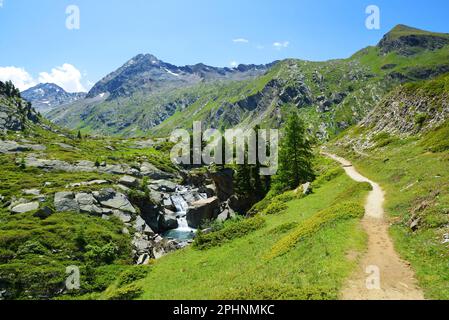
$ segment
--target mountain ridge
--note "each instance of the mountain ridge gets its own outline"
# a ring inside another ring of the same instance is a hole
[[[130,96],[137,91],[146,90],[152,92],[162,91],[168,88],[188,86],[202,82],[208,82],[218,80],[241,80],[246,79],[252,76],[259,75],[270,68],[275,62],[265,65],[240,65],[236,68],[225,68],[214,67],[199,63],[194,65],[178,66],[160,60],[155,56],[151,54],[138,54],[115,71],[106,76],[94,85],[87,95],[87,98],[93,98],[100,94],[107,93],[111,94],[108,99]]]
[[[41,83],[37,85],[21,92],[21,96],[26,100],[32,103],[33,107],[40,112],[47,112],[55,108],[65,104],[72,103],[78,100],[85,98],[86,93],[81,92],[73,93],[69,93],[59,86],[53,83]]]
[[[234,126],[249,127],[259,124],[263,126],[280,127],[287,113],[295,109],[306,116],[310,123],[309,129],[321,139],[325,139],[358,122],[392,89],[399,84],[434,78],[449,71],[449,55],[446,42],[446,34],[438,34],[404,26],[399,24],[383,37],[379,44],[361,50],[349,58],[318,62],[288,59],[262,66],[242,65],[234,69],[209,67],[203,64],[183,67],[177,67],[159,60],[154,55],[138,55],[95,85],[89,93],[88,99],[49,113],[49,117],[58,124],[72,128],[109,135],[140,136],[151,134],[166,135],[176,128],[191,128],[192,121],[202,121],[205,127],[223,129]],[[142,77],[142,75],[161,75],[161,81],[149,81],[150,77]],[[138,71],[136,77],[127,78],[134,71]],[[172,74],[183,75],[179,77]]]

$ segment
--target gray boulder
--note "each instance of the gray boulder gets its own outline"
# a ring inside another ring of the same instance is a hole
[[[39,203],[37,202],[32,202],[30,203],[18,204],[11,209],[11,213],[14,214],[19,214],[37,210],[39,207]]]
[[[148,236],[155,236],[155,233],[150,226],[148,226],[145,220],[140,216],[138,216],[135,221],[134,224],[134,229],[138,232],[144,234]]]
[[[55,194],[54,203],[55,208],[57,212],[74,212],[79,213],[80,209],[78,203],[75,199],[75,194],[72,192],[59,192]]]
[[[39,209],[33,216],[41,219],[45,219],[51,216],[54,212],[50,207],[46,206],[44,207]]]
[[[163,193],[157,191],[150,188],[148,188],[149,190],[149,195],[151,202],[155,204],[156,205],[162,205],[163,199],[165,198]]]
[[[220,171],[209,174],[214,183],[216,187],[216,193],[218,197],[221,201],[225,201],[231,197],[234,193],[233,178],[234,171],[231,169],[225,169]]]
[[[125,175],[119,180],[119,184],[126,186],[126,187],[135,188],[139,187],[139,183],[140,184],[138,179],[134,177]]]
[[[23,194],[26,195],[35,196],[39,196],[41,192],[39,189],[29,189],[25,190],[22,190]]]
[[[219,215],[220,202],[217,196],[212,198],[202,200],[192,203],[187,212],[187,217],[188,225],[193,228],[197,228],[203,223],[208,220],[213,220]]]
[[[94,195],[101,205],[110,208],[120,210],[124,212],[127,212],[135,214],[136,212],[135,208],[131,204],[126,196],[118,192],[113,189],[107,188],[109,189],[104,189],[99,192],[94,193]]]
[[[123,223],[127,223],[131,222],[132,218],[132,216],[128,213],[123,212],[119,210],[113,210],[113,216],[114,216],[120,219]]]
[[[98,202],[97,201],[93,196],[92,194],[86,193],[78,193],[80,194],[76,194],[75,199],[77,202],[79,206],[81,212],[85,212],[91,214],[97,215],[101,215],[103,214],[103,210],[98,206]]]
[[[138,237],[138,235],[136,235],[132,242],[132,244],[135,250],[138,254],[139,255],[146,253],[151,249],[151,242],[143,237]]]
[[[304,195],[308,195],[308,194],[312,193],[312,189],[311,184],[312,183],[308,182],[302,185],[303,193]]]
[[[221,222],[224,222],[230,219],[235,215],[233,211],[230,209],[225,209],[218,215],[217,220]]]
[[[149,188],[156,191],[165,192],[173,192],[176,190],[177,184],[171,181],[167,180],[154,180],[156,181],[151,181]]]
[[[169,210],[165,209],[164,214],[159,217],[159,229],[165,231],[175,229],[179,227],[178,223],[177,218],[175,213]]]
[[[151,259],[150,255],[147,253],[143,253],[145,254],[140,255],[138,259],[136,264],[139,265],[148,265]]]
[[[15,141],[1,141],[0,139],[0,153],[16,153],[28,151],[42,151],[46,150],[46,147],[42,145],[24,144],[20,144]]]
[[[143,162],[140,168],[140,174],[144,177],[149,177],[149,178],[158,180],[161,179],[170,179],[175,177],[174,175],[163,171],[157,168],[153,165],[147,162]]]
[[[176,210],[175,205],[173,203],[171,198],[170,197],[166,197],[168,198],[163,199],[162,203],[163,207],[169,210]]]

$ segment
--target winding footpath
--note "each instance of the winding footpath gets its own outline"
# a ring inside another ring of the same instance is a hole
[[[401,259],[395,250],[392,241],[389,236],[388,231],[389,226],[384,217],[384,211],[383,207],[385,199],[385,194],[381,187],[376,183],[361,175],[353,166],[349,161],[335,155],[323,152],[322,154],[340,163],[343,167],[349,177],[358,182],[366,182],[370,183],[373,189],[369,194],[365,206],[365,216],[362,221],[362,225],[368,236],[368,249],[360,261],[360,265],[344,286],[341,295],[342,300],[424,300],[423,292],[418,288],[414,273],[409,264]]]

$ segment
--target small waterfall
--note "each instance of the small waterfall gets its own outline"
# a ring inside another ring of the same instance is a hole
[[[188,188],[182,186],[178,186],[175,193],[170,196],[172,202],[176,209],[176,212],[178,224],[178,228],[173,230],[168,231],[164,236],[181,240],[186,240],[193,239],[194,234],[196,230],[188,226],[188,224],[186,216],[189,206],[185,199],[184,199],[183,195],[189,192]]]

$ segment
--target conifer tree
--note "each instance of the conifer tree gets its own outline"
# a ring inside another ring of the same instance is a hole
[[[302,184],[312,180],[314,176],[312,165],[312,160],[313,156],[311,143],[307,136],[305,126],[303,122],[299,117],[297,113],[293,113],[289,118],[286,125],[279,152],[279,167],[275,181],[275,188],[279,191],[293,190]]]

